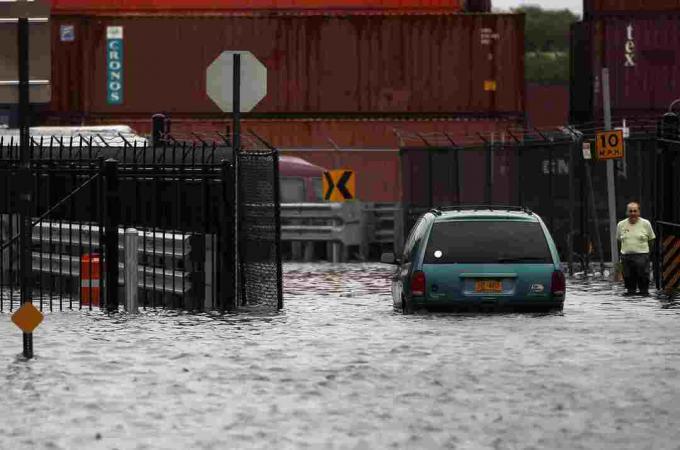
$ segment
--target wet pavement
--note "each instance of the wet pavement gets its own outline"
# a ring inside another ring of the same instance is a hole
[[[193,448],[418,448],[551,448],[680,449],[680,306],[652,298],[620,298],[607,282],[571,281],[564,312],[547,314],[418,314],[405,317],[393,311],[389,294],[390,267],[368,264],[290,264],[285,267],[286,310],[275,316],[244,315],[229,317],[146,312],[139,316],[110,318],[98,312],[49,313],[35,336],[36,358],[28,363],[20,358],[21,335],[4,313],[0,321],[0,449]]]

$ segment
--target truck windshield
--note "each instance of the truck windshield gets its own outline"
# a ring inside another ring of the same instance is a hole
[[[424,260],[424,264],[491,263],[517,263],[532,264],[552,263],[552,259],[546,238],[539,223],[533,222],[509,221],[453,221],[435,223],[431,231]]]

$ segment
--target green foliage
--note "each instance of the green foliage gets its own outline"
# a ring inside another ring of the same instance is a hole
[[[569,48],[569,39],[570,25],[579,20],[578,16],[567,9],[561,10],[545,10],[538,6],[524,6],[513,11],[526,14],[525,43],[526,52],[568,52]]]
[[[540,52],[538,53],[527,53],[525,59],[525,66],[526,80],[529,82],[545,84],[567,84],[569,81],[569,54],[565,52],[547,53],[549,52]]]
[[[549,84],[567,84],[569,79],[569,69],[570,25],[579,20],[578,16],[567,9],[559,10],[544,10],[539,6],[527,5],[514,10],[516,12],[525,14],[525,23],[526,79],[530,82]]]

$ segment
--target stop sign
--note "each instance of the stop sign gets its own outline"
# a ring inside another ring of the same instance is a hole
[[[206,73],[206,86],[207,94],[214,103],[224,112],[233,112],[233,60],[235,54],[241,54],[240,83],[240,112],[249,112],[264,98],[267,92],[267,69],[250,51],[224,51],[208,67]]]

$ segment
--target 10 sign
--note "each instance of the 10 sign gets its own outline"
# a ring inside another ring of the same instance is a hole
[[[596,136],[596,151],[598,160],[619,159],[624,158],[624,138],[622,129],[613,131],[599,132]]]

